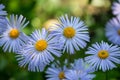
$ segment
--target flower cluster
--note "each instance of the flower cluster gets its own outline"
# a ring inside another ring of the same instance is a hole
[[[106,36],[108,40],[112,42],[111,44],[108,43],[103,41],[94,43],[89,47],[85,53],[86,56],[84,58],[74,59],[73,63],[69,61],[70,60],[66,58],[64,62],[61,62],[56,59],[60,58],[64,54],[71,55],[75,55],[77,51],[80,51],[86,47],[88,42],[90,42],[90,39],[88,27],[85,24],[80,18],[71,16],[69,17],[67,14],[62,16],[58,18],[59,23],[54,25],[58,27],[54,31],[52,27],[47,30],[44,28],[40,29],[42,30],[37,29],[32,32],[29,36],[24,33],[23,30],[29,23],[29,21],[26,21],[26,17],[25,19],[21,14],[20,16],[12,14],[10,17],[7,17],[7,12],[2,9],[6,8],[1,3],[0,8],[0,46],[3,50],[5,52],[12,52],[16,54],[16,58],[18,62],[20,67],[26,67],[30,71],[39,72],[44,71],[46,66],[49,66],[45,72],[47,76],[45,76],[47,80],[91,80],[96,76],[92,73],[99,70],[100,70],[104,72],[108,70],[110,70],[118,66],[115,65],[120,63],[120,15],[119,17],[120,11],[118,10],[120,6],[120,0],[118,4],[116,1],[113,5],[112,10],[113,8],[113,13],[117,16],[109,21],[106,25],[105,32],[106,32]],[[74,58],[70,57],[68,58],[72,59]]]
[[[65,59],[64,66],[62,66],[61,68],[60,63],[61,62],[57,61],[51,65],[52,66],[48,68],[46,72],[46,74],[47,80],[92,80],[95,76],[95,75],[90,73],[94,72],[94,69],[93,69],[86,63],[85,62],[83,59],[78,59],[73,61],[75,62],[73,63],[71,63],[68,69],[67,65],[68,67],[68,61],[66,60]]]

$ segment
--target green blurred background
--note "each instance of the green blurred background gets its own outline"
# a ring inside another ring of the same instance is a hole
[[[5,9],[7,12],[9,17],[10,14],[16,14],[20,15],[21,14],[25,17],[26,17],[28,21],[30,21],[29,25],[24,29],[24,32],[29,35],[34,29],[36,29],[44,27],[47,29],[52,25],[54,25],[50,23],[58,23],[56,19],[60,16],[66,14],[73,16],[80,17],[85,23],[88,26],[90,34],[91,39],[90,43],[88,43],[87,47],[93,43],[95,42],[99,42],[102,40],[106,41],[110,43],[105,36],[105,32],[104,30],[106,22],[114,16],[112,13],[111,6],[114,0],[0,0],[0,4],[1,3],[5,5]],[[3,52],[2,48],[0,48],[0,80],[46,80],[45,77],[45,73],[43,72],[31,72],[27,71],[27,67],[26,69],[22,68],[19,67],[15,57],[15,54],[13,53],[8,53]],[[109,79],[107,80],[120,80],[120,65],[118,65],[118,68],[108,71],[108,75]],[[101,72],[103,71],[97,71],[99,72],[95,72],[96,76],[94,79],[95,80],[105,80],[105,73]],[[77,52],[78,53],[74,55],[74,58],[81,58],[85,56],[84,53],[85,49],[82,50]],[[66,58],[66,54],[65,53],[59,60]]]

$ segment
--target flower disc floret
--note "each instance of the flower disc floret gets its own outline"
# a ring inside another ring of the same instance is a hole
[[[76,32],[74,28],[72,27],[66,27],[63,32],[63,35],[67,38],[73,38],[74,37]]]
[[[98,53],[98,57],[102,59],[106,59],[109,55],[108,51],[104,50],[100,50]]]
[[[47,48],[47,44],[48,45],[46,40],[38,40],[35,45],[36,50],[41,51],[45,50]]]
[[[65,75],[63,71],[61,72],[60,72],[58,76],[60,80],[61,79],[64,79],[65,77]]]
[[[17,39],[20,33],[18,32],[20,31],[16,29],[12,29],[9,33],[10,38],[16,39],[16,37]]]

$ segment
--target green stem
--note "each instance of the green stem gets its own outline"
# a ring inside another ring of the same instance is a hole
[[[106,78],[105,80],[108,80],[108,72],[107,71],[105,72]]]
[[[70,67],[71,60],[71,58],[70,54],[67,53],[68,59],[68,63]]]

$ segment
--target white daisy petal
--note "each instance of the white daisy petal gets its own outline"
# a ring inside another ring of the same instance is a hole
[[[2,4],[0,4],[0,36],[6,29],[6,22],[7,24],[6,15],[7,15],[6,11],[2,10],[6,7]]]
[[[0,16],[6,16],[7,15],[6,11],[4,11],[2,10],[6,7],[2,4],[0,4]]]
[[[117,1],[119,2],[113,2],[112,8],[114,16],[115,15],[119,15],[120,13],[120,9],[119,11],[120,7],[120,0]]]

